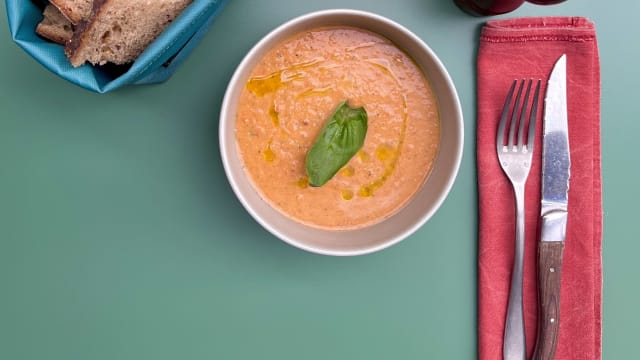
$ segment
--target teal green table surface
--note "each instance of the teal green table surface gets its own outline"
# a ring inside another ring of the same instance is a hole
[[[480,27],[488,18],[469,17],[448,0],[381,0],[265,1],[231,0],[198,47],[167,84],[131,87],[100,96],[73,85],[47,71],[12,42],[3,5],[0,22],[0,360],[111,359],[472,359],[477,357],[476,325],[477,205],[475,154],[475,61]],[[464,156],[457,181],[440,211],[416,233],[392,248],[368,256],[340,258],[315,255],[290,247],[261,228],[240,205],[226,180],[219,155],[217,126],[220,106],[227,82],[245,53],[267,32],[290,18],[315,10],[346,7],[374,11],[401,23],[425,40],[445,63],[457,87],[465,116]],[[496,18],[542,15],[584,15],[596,22],[602,69],[602,147],[604,198],[604,286],[603,359],[634,359],[640,327],[640,300],[638,256],[640,249],[637,203],[640,198],[638,88],[640,79],[639,1],[569,0],[563,4],[547,7],[525,4],[519,10]]]

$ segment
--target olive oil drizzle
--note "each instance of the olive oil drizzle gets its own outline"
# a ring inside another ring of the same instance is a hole
[[[394,149],[387,144],[380,144],[376,150],[376,158],[384,163],[384,168],[383,174],[375,180],[361,187],[358,191],[358,195],[361,197],[369,197],[373,196],[374,191],[384,185],[396,168],[405,139],[408,119],[408,109],[406,97],[406,94],[402,94],[402,124],[397,146]],[[398,79],[390,68],[377,61],[369,61],[369,63],[377,67],[385,69],[385,73],[387,73],[393,78],[397,85],[401,88],[401,85]]]
[[[272,162],[276,159],[276,155],[271,146],[272,146],[273,139],[270,139],[268,143],[266,148],[262,152],[264,160],[271,163]]]
[[[258,96],[263,96],[276,91],[291,81],[304,76],[304,70],[317,65],[325,60],[321,58],[317,58],[309,61],[291,65],[292,66],[282,69],[281,69],[266,75],[256,76],[249,79],[246,86],[249,91]]]
[[[279,114],[276,109],[275,107],[275,103],[272,103],[271,107],[269,109],[269,115],[271,119],[273,125],[277,128],[281,127],[280,126]]]
[[[325,86],[327,87],[315,88],[311,88],[306,90],[302,92],[296,96],[297,99],[309,97],[313,96],[324,95],[328,93],[333,89],[333,86]]]

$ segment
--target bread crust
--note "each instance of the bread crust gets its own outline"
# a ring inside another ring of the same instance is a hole
[[[43,19],[36,27],[36,33],[52,41],[62,45],[66,44],[70,40],[73,35],[73,24],[54,6],[48,3],[43,12]]]
[[[49,0],[50,3],[59,9],[62,14],[74,24],[78,24],[80,21],[85,20],[90,16],[92,7],[91,0]]]

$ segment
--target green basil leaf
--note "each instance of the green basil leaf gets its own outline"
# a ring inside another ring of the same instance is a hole
[[[332,178],[363,146],[367,130],[367,113],[363,107],[353,108],[348,105],[346,101],[342,101],[324,126],[307,154],[306,161],[306,171],[309,178],[309,185],[315,187],[322,186]]]

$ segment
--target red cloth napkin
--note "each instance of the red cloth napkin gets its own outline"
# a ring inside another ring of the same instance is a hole
[[[513,258],[515,230],[515,205],[511,186],[499,165],[495,149],[497,125],[507,92],[513,80],[517,78],[542,78],[544,91],[554,63],[563,54],[567,54],[567,82],[571,171],[569,198],[569,214],[562,276],[560,326],[556,360],[592,360],[601,358],[601,328],[602,268],[601,255],[602,221],[600,148],[600,67],[594,25],[588,19],[577,17],[538,17],[491,21],[482,28],[478,57],[478,84],[477,158],[479,197],[479,308],[479,360],[502,359],[503,335]],[[542,120],[538,124],[533,164],[526,187],[524,299],[527,352],[530,358],[536,341],[537,317],[537,291],[536,260],[540,206]]]

